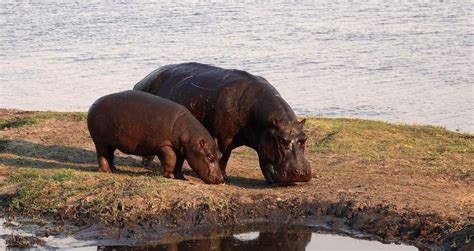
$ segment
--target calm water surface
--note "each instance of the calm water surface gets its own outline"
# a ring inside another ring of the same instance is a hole
[[[48,250],[101,251],[142,250],[165,251],[171,250],[192,251],[230,250],[235,251],[270,251],[279,250],[283,251],[322,250],[394,250],[398,251],[407,250],[419,250],[414,246],[391,244],[386,244],[379,242],[352,238],[344,236],[330,234],[318,232],[313,232],[309,229],[281,227],[280,228],[258,232],[250,232],[187,240],[171,243],[150,245],[142,244],[142,246],[98,246],[92,241],[81,241],[69,236],[60,238],[51,236],[46,238],[42,238],[45,242],[45,246],[40,249],[44,250]],[[3,228],[0,224],[0,249],[6,248],[5,238],[12,234],[12,230]],[[105,242],[110,243],[111,239]]]
[[[298,114],[370,118],[389,121],[440,125],[455,130],[474,132],[473,49],[473,2],[469,1],[307,1],[300,2],[286,1],[248,3],[237,1],[190,1],[177,3],[173,1],[154,2],[144,0],[134,1],[79,3],[71,1],[0,1],[0,107],[41,110],[86,111],[92,102],[102,95],[130,88],[152,70],[166,64],[193,61],[246,70],[265,77],[278,89]]]

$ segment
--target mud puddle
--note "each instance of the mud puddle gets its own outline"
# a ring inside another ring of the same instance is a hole
[[[41,232],[50,228],[47,223],[43,225],[37,224],[27,224],[24,219],[20,223],[16,221],[6,221],[0,218],[0,249],[17,250],[197,250],[329,250],[345,250],[349,249],[370,250],[419,250],[415,247],[401,244],[387,244],[372,240],[370,236],[353,233],[349,236],[344,232],[335,233],[323,227],[317,228],[313,227],[266,225],[244,226],[210,231],[206,230],[195,232],[182,231],[165,234],[155,240],[147,239],[141,240],[137,237],[116,239],[105,237],[98,230],[95,235],[91,231],[87,231],[88,239],[84,239],[84,232],[73,234],[61,233],[56,235],[42,236]]]

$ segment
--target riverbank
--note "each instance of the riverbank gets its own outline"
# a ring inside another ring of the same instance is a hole
[[[233,151],[227,171],[232,180],[226,185],[205,185],[188,167],[184,172],[189,181],[167,179],[141,167],[139,158],[116,152],[118,173],[106,174],[97,172],[95,152],[86,127],[85,113],[36,112],[0,109],[0,210],[7,215],[23,215],[36,218],[53,219],[58,225],[68,223],[59,230],[47,232],[43,235],[58,234],[68,228],[68,224],[74,224],[78,229],[106,227],[107,231],[100,232],[102,236],[117,238],[135,236],[144,241],[179,237],[175,233],[185,229],[189,233],[226,226],[241,226],[258,223],[274,223],[305,226],[324,225],[334,230],[348,230],[363,233],[385,242],[402,242],[424,248],[448,243],[458,247],[469,243],[472,232],[474,208],[474,135],[451,132],[439,127],[389,124],[383,122],[353,119],[307,118],[306,131],[309,136],[305,154],[312,166],[313,178],[309,183],[289,185],[266,185],[258,165],[256,155],[252,150],[242,147]]]

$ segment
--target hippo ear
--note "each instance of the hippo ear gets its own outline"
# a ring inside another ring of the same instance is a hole
[[[306,118],[303,118],[302,120],[297,123],[299,123],[301,127],[303,127],[306,121]]]
[[[276,128],[277,129],[281,128],[280,127],[279,122],[277,118],[273,118],[272,122],[272,126]]]
[[[205,139],[200,139],[199,142],[199,144],[201,148],[205,148],[207,145],[207,143]]]

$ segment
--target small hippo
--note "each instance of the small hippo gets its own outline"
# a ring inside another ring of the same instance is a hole
[[[185,157],[190,166],[206,184],[219,184],[224,182],[224,178],[219,167],[220,153],[215,142],[208,132],[194,116],[183,106],[166,99],[138,91],[123,91],[99,98],[89,109],[87,120],[88,128],[96,148],[99,170],[103,172],[112,172],[115,168],[113,163],[114,152],[117,148],[124,153],[142,156],[153,155],[158,155],[162,165],[163,176],[170,178],[172,172],[175,178],[185,179],[182,171],[182,167]]]

